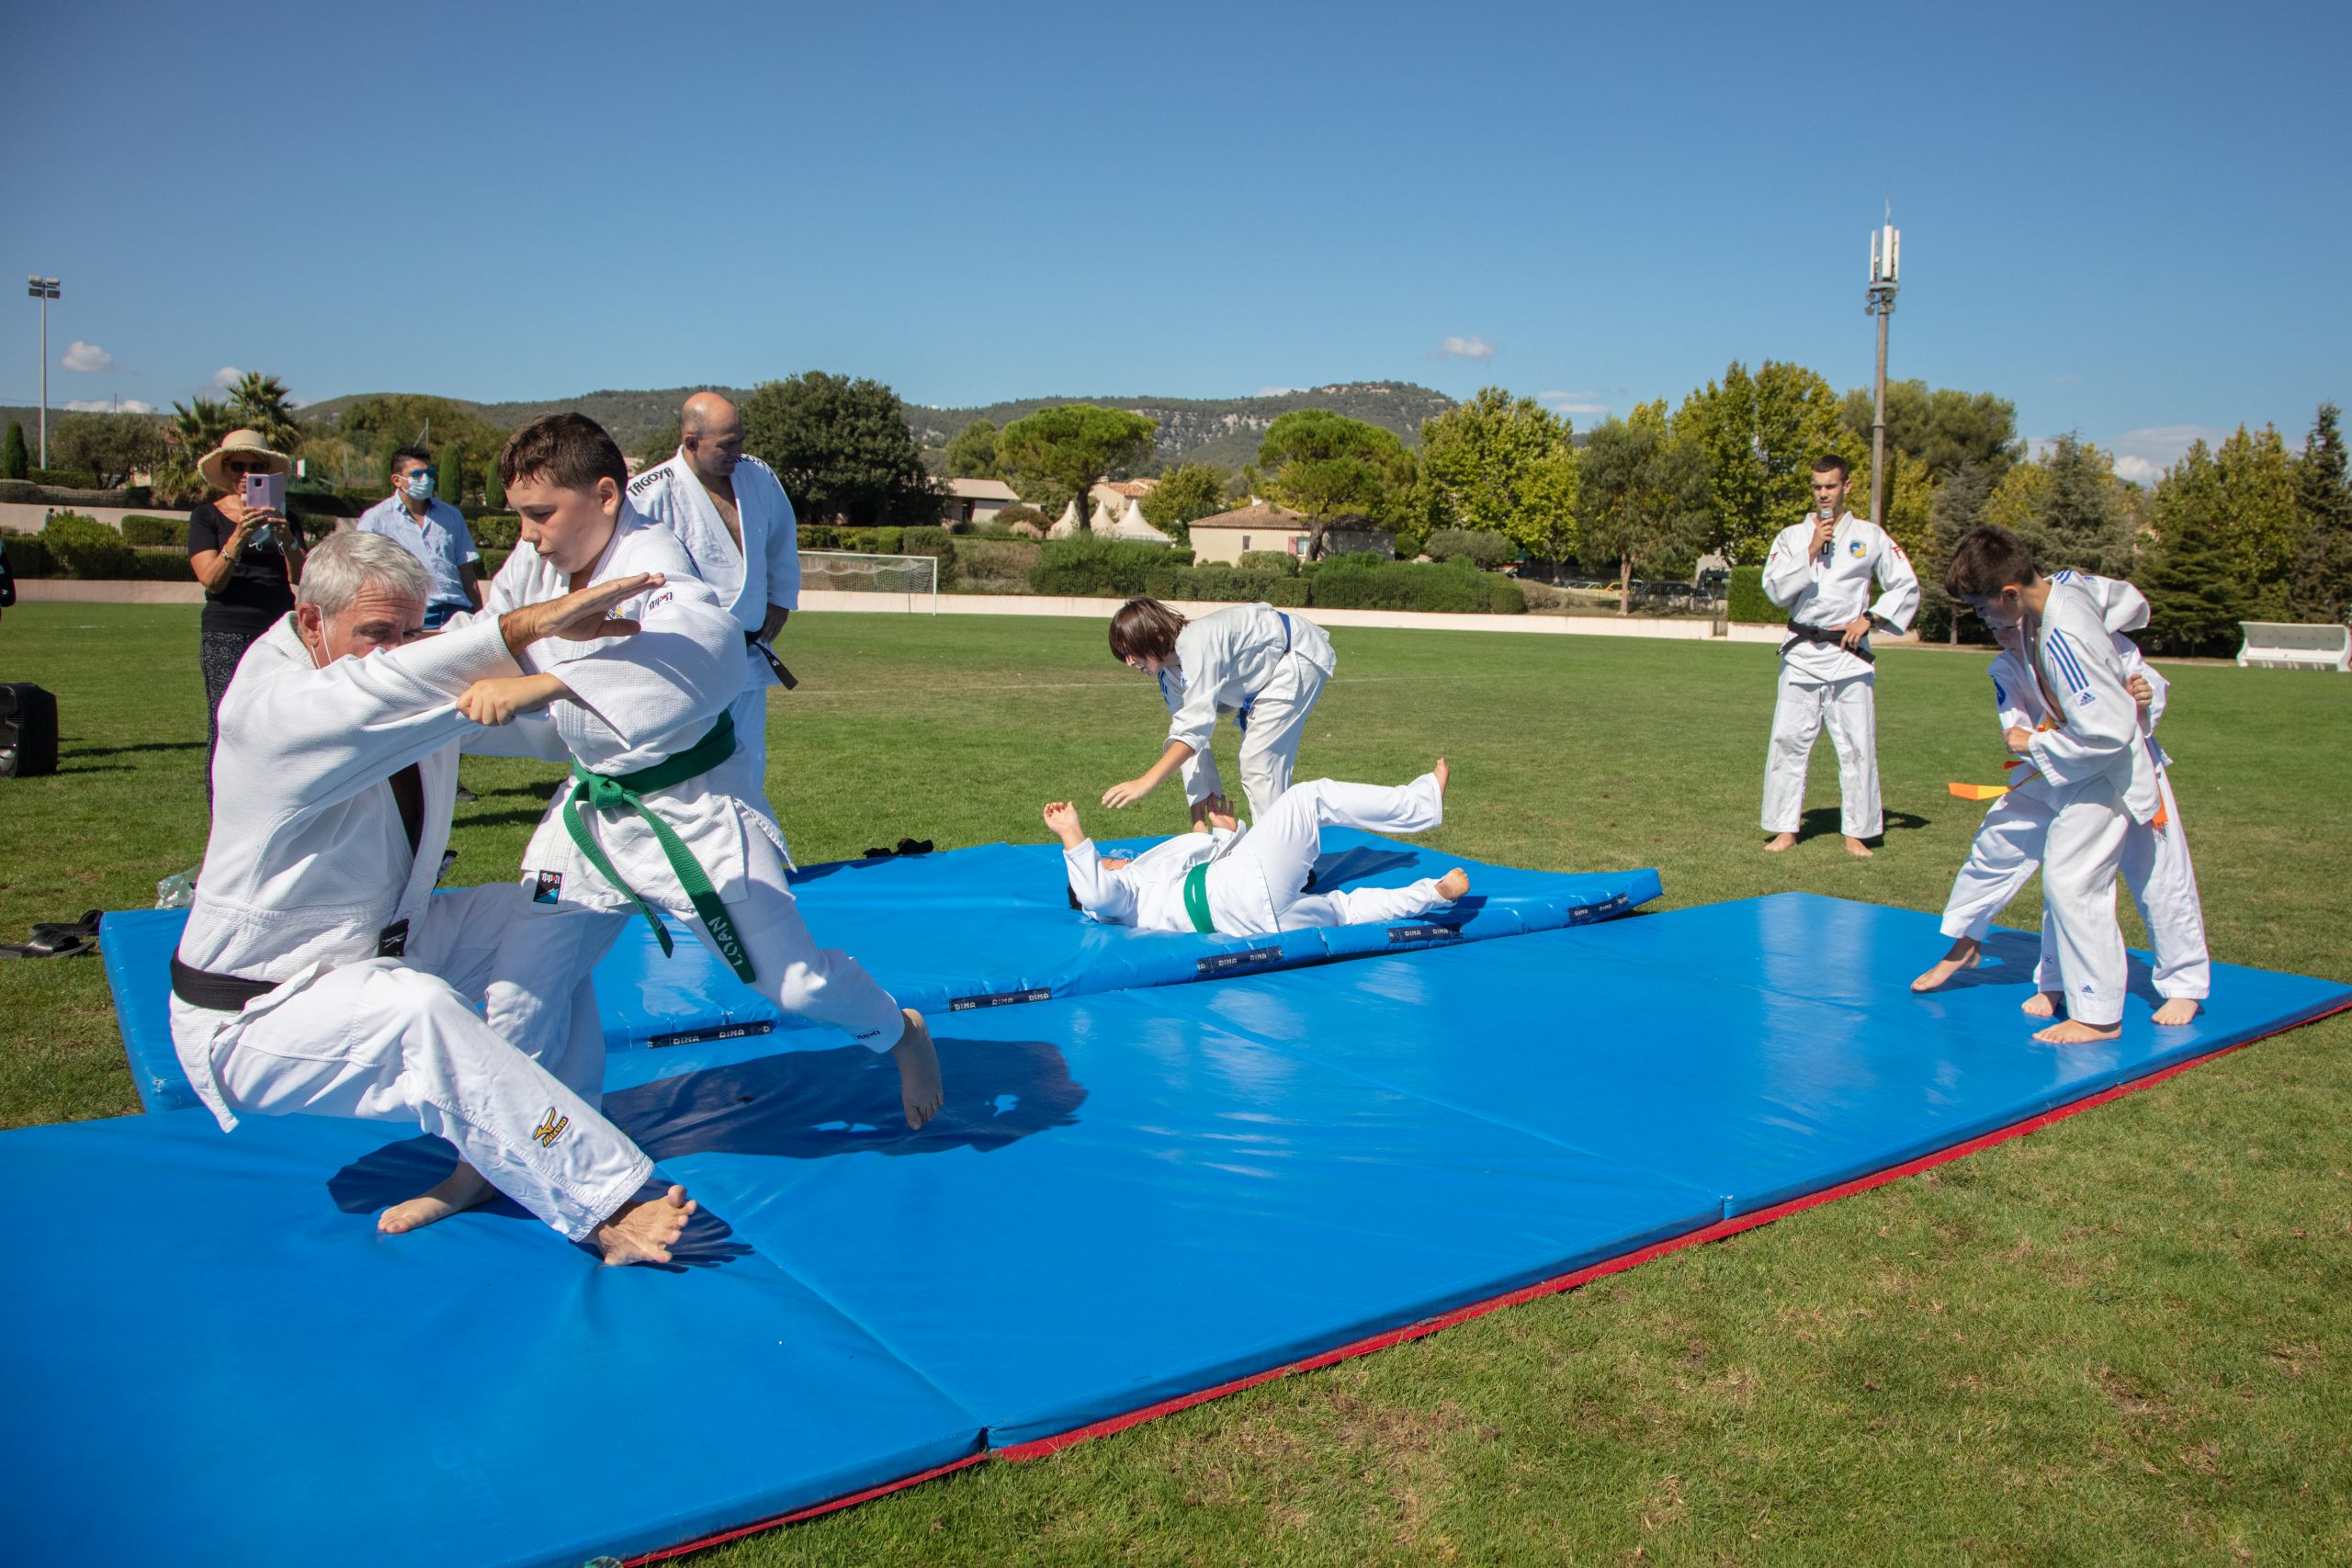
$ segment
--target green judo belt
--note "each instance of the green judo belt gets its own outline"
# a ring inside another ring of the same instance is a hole
[[[1196,931],[1203,934],[1215,934],[1216,930],[1211,915],[1207,892],[1207,877],[1211,862],[1204,861],[1192,867],[1186,874],[1182,886],[1183,898],[1186,911]]]
[[[745,950],[704,868],[667,823],[643,807],[642,796],[685,782],[711,771],[734,754],[737,748],[731,716],[723,712],[708,733],[692,748],[650,768],[615,777],[594,773],[575,761],[571,771],[578,784],[563,808],[566,827],[577,849],[609,883],[629,897],[652,929],[665,956],[673,952],[673,942],[658,912],[625,881],[587,829],[581,810],[632,810],[647,823],[718,950],[738,977],[750,984],[755,976]]]

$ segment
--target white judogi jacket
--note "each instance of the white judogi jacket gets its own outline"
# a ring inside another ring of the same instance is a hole
[[[673,532],[692,563],[695,574],[710,586],[743,633],[755,634],[763,628],[768,605],[797,611],[800,580],[795,511],[775,472],[757,457],[743,457],[731,475],[742,536],[740,549],[682,448],[673,457],[639,474],[628,485],[628,503],[648,519]],[[778,683],[765,658],[746,649],[746,685],[754,689]]]
[[[2133,822],[2151,822],[2161,804],[2159,766],[2154,748],[2142,728],[2139,707],[2124,684],[2130,671],[2103,615],[2103,598],[2072,573],[2067,581],[2053,580],[2031,649],[2032,666],[2022,672],[2021,687],[2059,722],[2032,733],[2028,759],[2047,782],[2052,801],[2063,804],[2090,782],[2103,779],[2113,785]]]
[[[2141,721],[2143,733],[2152,737],[2164,714],[2168,695],[2169,681],[2146,661],[2140,649],[2125,634],[2146,625],[2150,607],[2141,591],[2128,581],[2064,570],[2052,575],[2052,581],[2071,581],[2083,588],[2098,605],[2127,680],[2137,674],[2150,683],[2153,698]],[[1997,721],[2004,731],[2013,728],[2035,729],[2052,720],[2028,666],[2006,648],[1992,660],[1988,671],[1994,688]],[[2038,773],[2016,787],[2042,787]],[[2156,753],[2159,763],[2169,763],[2159,746]]]
[[[1799,624],[1828,628],[1839,627],[1868,613],[1900,632],[1907,630],[1919,606],[1920,592],[1917,576],[1903,550],[1881,527],[1849,512],[1840,517],[1832,535],[1827,559],[1808,548],[1814,525],[1811,518],[1782,529],[1770,547],[1761,583],[1768,596]],[[1872,666],[1841,647],[1797,640],[1782,656],[1784,666],[1793,674],[1825,683],[1871,672]],[[1870,602],[1870,587],[1874,576],[1883,591],[1875,603]]]
[[[457,781],[458,738],[474,726],[451,705],[476,680],[512,674],[515,670],[493,617],[403,647],[317,668],[289,614],[254,643],[223,697],[214,774],[217,802],[196,897],[179,947],[181,960],[194,968],[285,984],[377,955],[386,929],[423,916],[447,847]],[[413,852],[389,777],[413,762],[419,769],[424,805],[419,842]],[[205,1052],[182,1050],[195,1092],[226,1128],[235,1124]],[[174,1000],[176,1042],[181,1016],[215,1022],[221,1017]],[[273,1005],[266,997],[249,1005],[247,1014]]]
[[[569,756],[599,774],[616,775],[649,768],[699,743],[741,690],[741,633],[709,586],[698,579],[676,537],[625,507],[605,552],[577,587],[646,571],[664,573],[664,586],[617,605],[610,614],[642,625],[635,636],[583,641],[543,640],[526,649],[521,661],[529,672],[554,674],[578,700],[558,699],[534,722],[551,727]],[[761,831],[782,850],[782,830],[751,802],[763,798],[747,753],[740,750],[716,770],[644,797],[700,862],[723,903],[744,897],[746,830]],[[575,783],[567,777],[525,852],[523,881],[542,899],[626,908],[629,901],[579,852],[560,816]],[[632,812],[584,812],[593,835],[617,871],[648,902],[684,914],[693,907],[650,827]],[[487,592],[483,617],[571,592],[574,585],[526,542],[518,545]]]
[[[1302,613],[1283,612],[1261,602],[1224,609],[1188,622],[1176,638],[1174,661],[1158,676],[1161,693],[1172,716],[1168,740],[1184,742],[1197,754],[1208,751],[1219,715],[1238,712],[1267,683],[1281,658],[1295,653],[1328,676],[1335,672],[1336,656],[1327,633]]]
[[[1278,888],[1269,884],[1266,862],[1254,853],[1232,853],[1249,839],[1247,829],[1180,833],[1117,868],[1105,868],[1091,839],[1064,852],[1070,888],[1089,916],[1105,924],[1129,925],[1140,930],[1189,932],[1196,931],[1184,903],[1183,886],[1191,869],[1205,861],[1210,865],[1204,886],[1213,928],[1221,935],[1251,936],[1367,920],[1409,918],[1444,902],[1433,879],[1423,879],[1400,889],[1368,889],[1351,894],[1303,894],[1296,885]]]

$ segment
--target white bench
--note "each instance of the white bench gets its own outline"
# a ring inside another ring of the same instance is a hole
[[[2352,627],[2342,624],[2315,625],[2240,622],[2245,643],[2235,659],[2241,668],[2321,670],[2352,671]]]

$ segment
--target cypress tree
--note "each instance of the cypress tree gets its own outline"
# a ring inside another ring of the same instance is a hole
[[[2314,623],[2343,621],[2352,605],[2352,481],[2347,481],[2346,452],[2339,425],[2340,412],[2336,404],[2322,404],[2296,468],[2296,501],[2305,534],[2290,585],[2290,606],[2299,619]]]
[[[30,468],[29,455],[21,422],[12,421],[8,424],[4,446],[0,446],[0,476],[12,479],[23,479],[28,478]]]
[[[483,496],[485,507],[493,512],[503,512],[506,503],[503,488],[498,474],[496,457],[494,454],[486,463],[483,479]]]

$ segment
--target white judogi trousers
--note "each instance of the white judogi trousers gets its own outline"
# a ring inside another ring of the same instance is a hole
[[[1280,660],[1267,683],[1252,699],[1242,728],[1238,766],[1254,832],[1275,812],[1286,791],[1290,790],[1299,746],[1314,705],[1329,677],[1323,670],[1295,651]]]
[[[350,963],[289,984],[232,1013],[194,1008],[175,996],[171,1008],[177,1052],[191,1078],[216,1084],[232,1114],[310,1114],[413,1124],[455,1145],[460,1157],[500,1190],[567,1237],[582,1241],[649,1180],[653,1164],[599,1112],[605,1051],[589,973],[620,924],[597,911],[532,905],[519,886],[500,884],[436,895],[412,933],[405,956]]]
[[[2119,865],[2150,935],[2155,990],[2165,998],[2205,999],[2211,993],[2211,964],[2194,870],[2177,800],[2166,775],[2161,784],[2167,826],[2131,825]],[[2042,862],[2052,809],[2040,790],[2001,795],[1989,809],[1948,899],[1940,928],[1946,936],[1983,942],[1998,914],[2023,888]],[[2049,913],[2045,907],[2037,989],[2054,994],[2062,991]]]
[[[1387,921],[1422,913],[1442,901],[1434,879],[1422,879],[1401,888],[1362,888],[1306,895],[1299,891],[1320,852],[1319,830],[1328,826],[1393,834],[1426,831],[1442,822],[1442,796],[1433,774],[1426,774],[1402,786],[1383,786],[1323,779],[1295,785],[1250,826],[1227,855],[1211,866],[1206,886],[1218,931],[1241,936],[1312,927]]]
[[[1825,721],[1838,759],[1842,831],[1846,836],[1865,840],[1879,836],[1884,828],[1875,750],[1874,671],[1826,682],[1808,677],[1784,662],[1781,668],[1765,776],[1761,825],[1768,834],[1796,833],[1801,827],[1809,756]]]
[[[754,975],[752,986],[786,1014],[833,1027],[877,1053],[891,1050],[902,1038],[907,1022],[899,1004],[855,959],[841,949],[820,949],[798,912],[796,898],[787,886],[783,857],[763,833],[745,833],[747,866],[742,898],[726,905]],[[688,910],[673,910],[709,949],[724,959],[703,922]]]
[[[2043,873],[2046,919],[2043,964],[2049,964],[2054,954],[2070,1019],[2096,1027],[2110,1029],[2120,1022],[2128,979],[2126,953],[2114,909],[2115,883],[2134,822],[2112,780],[2098,775],[2070,789],[2054,809],[2047,832]]]

